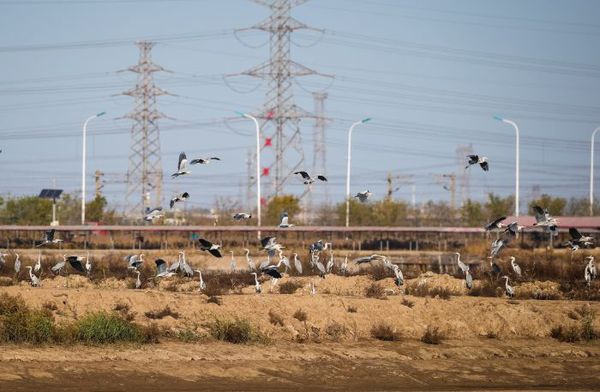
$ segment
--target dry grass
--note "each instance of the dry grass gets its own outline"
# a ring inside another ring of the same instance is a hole
[[[173,317],[171,318],[177,319],[180,317],[179,313],[172,310],[171,310],[169,306],[168,305],[163,308],[164,309],[149,311],[145,312],[144,314],[147,318],[152,319],[162,319],[168,316]]]
[[[268,314],[270,323],[277,326],[284,326],[284,321],[283,316],[282,316],[278,313],[272,309],[270,309]]]
[[[207,303],[212,303],[220,306],[221,304],[222,306],[222,300],[220,297],[216,296],[212,295],[214,296],[210,296],[207,300]]]
[[[568,314],[569,317],[579,322],[579,324],[566,326],[564,325],[560,325],[553,327],[550,333],[550,336],[562,342],[567,342],[590,341],[600,339],[600,331],[594,328],[594,323],[596,316],[596,314],[589,305],[583,305],[583,306],[576,308]]]
[[[219,340],[235,344],[241,344],[253,342],[267,342],[268,340],[261,332],[256,329],[246,320],[236,318],[234,319],[215,319],[212,323],[208,324],[208,329],[212,337]]]
[[[409,308],[413,308],[414,306],[414,302],[407,299],[408,298],[403,298],[401,304]]]
[[[394,327],[384,322],[380,322],[372,326],[370,333],[373,338],[384,341],[400,341],[401,337],[400,333],[396,331]]]
[[[387,295],[385,289],[380,283],[374,282],[372,284],[365,289],[365,296],[368,298],[374,298],[384,300],[382,299],[387,299]]]
[[[296,310],[293,315],[294,318],[301,322],[305,322],[308,320],[308,316],[306,312],[300,308]]]
[[[347,334],[347,328],[343,324],[333,321],[327,325],[324,331],[327,339],[333,341],[337,342],[343,339]]]
[[[444,338],[444,336],[441,332],[438,327],[434,327],[430,325],[428,325],[426,330],[420,340],[424,343],[437,345],[441,343]]]
[[[304,285],[300,282],[289,280],[279,285],[279,293],[282,294],[294,294],[297,290],[303,286]]]
[[[348,313],[357,313],[358,310],[356,306],[348,306],[346,310],[347,310]]]

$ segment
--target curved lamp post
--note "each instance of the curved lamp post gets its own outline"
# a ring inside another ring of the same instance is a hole
[[[258,232],[257,230],[258,237],[260,240],[261,233],[260,229],[261,225],[261,193],[260,170],[260,127],[257,119],[249,114],[241,112],[234,112],[243,117],[250,119],[255,123],[256,137],[256,155],[257,159],[256,166],[256,172],[257,194],[257,224]]]
[[[346,188],[346,217],[345,226],[349,228],[350,197],[350,184],[351,162],[351,148],[352,134],[353,130],[357,125],[365,123],[371,120],[371,118],[366,118],[356,122],[351,125],[348,131],[348,142],[347,161],[347,165]]]
[[[510,125],[515,129],[516,137],[516,155],[515,184],[515,217],[519,217],[519,184],[520,180],[519,179],[520,171],[519,166],[520,160],[519,145],[520,135],[519,130],[517,124],[513,121],[498,116],[494,116],[494,119],[501,121]]]
[[[83,125],[83,136],[82,159],[82,189],[81,212],[81,224],[84,225],[85,223],[85,215],[86,211],[85,207],[86,197],[86,146],[87,126],[88,122],[93,119],[102,116],[106,114],[106,112],[100,112],[86,119]]]

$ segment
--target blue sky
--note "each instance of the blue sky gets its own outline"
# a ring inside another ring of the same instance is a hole
[[[514,192],[514,132],[510,126],[493,120],[495,113],[517,121],[521,130],[521,191],[523,207],[535,184],[551,195],[585,197],[588,191],[590,133],[600,125],[600,54],[596,48],[600,32],[600,2],[595,1],[385,0],[312,0],[294,9],[293,16],[311,26],[325,30],[325,34],[301,32],[294,36],[292,59],[321,72],[336,75],[333,83],[321,78],[304,78],[293,85],[298,106],[313,110],[311,91],[326,89],[329,95],[325,105],[330,122],[327,131],[327,174],[331,181],[325,185],[333,201],[343,200],[346,157],[346,131],[350,123],[368,115],[375,120],[357,129],[354,137],[352,192],[370,188],[376,199],[384,196],[387,173],[413,176],[417,201],[450,199],[435,175],[460,172],[456,146],[472,144],[474,152],[489,156],[491,171],[471,170],[470,196],[481,201],[489,191],[507,195]],[[157,1],[147,0],[0,0],[0,149],[0,194],[33,194],[54,184],[70,193],[81,190],[81,124],[88,115],[105,110],[109,115],[91,122],[88,149],[88,189],[93,189],[93,172],[97,169],[106,173],[105,194],[114,205],[124,207],[124,178],[128,165],[131,120],[117,119],[133,109],[132,98],[115,95],[134,86],[135,75],[118,71],[136,63],[138,55],[134,40],[151,38],[158,43],[153,52],[155,62],[174,72],[157,75],[156,84],[178,96],[159,98],[159,109],[176,120],[160,120],[165,199],[173,192],[187,190],[192,195],[189,206],[213,207],[216,197],[230,197],[244,204],[247,150],[254,147],[253,128],[250,122],[222,123],[234,110],[255,111],[263,103],[266,83],[241,77],[230,82],[245,93],[234,92],[221,76],[241,72],[268,59],[267,35],[255,32],[234,35],[232,30],[257,24],[269,14],[267,8],[246,0]],[[192,177],[170,180],[180,150],[191,156],[217,155],[224,161],[194,170]],[[313,122],[307,118],[301,125],[307,169],[312,168]],[[410,201],[410,186],[403,184],[395,196]],[[286,187],[288,193],[301,194],[303,187],[299,180]]]

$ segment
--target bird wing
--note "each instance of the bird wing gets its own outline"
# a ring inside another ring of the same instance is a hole
[[[173,208],[174,205],[177,200],[177,198],[174,198],[170,200],[170,208]]]
[[[46,240],[50,242],[52,242],[54,238],[55,233],[55,229],[51,229],[46,231]]]
[[[208,251],[214,256],[221,259],[222,255],[219,250],[220,249],[209,249]]]
[[[187,158],[185,153],[183,152],[181,152],[179,156],[178,163],[178,171],[182,171],[187,164]]]
[[[262,270],[263,273],[268,275],[274,278],[280,279],[282,276],[280,272],[275,268],[267,268]]]
[[[304,171],[296,171],[298,172],[294,172],[294,174],[300,174],[303,178],[308,180],[309,178],[310,180],[310,177],[308,173]]]
[[[322,181],[326,182],[328,181],[326,177],[322,175],[318,175],[317,178]]]
[[[358,258],[353,261],[356,264],[360,264],[370,262],[373,260],[372,256],[366,256]]]
[[[580,232],[575,228],[569,228],[569,232],[571,236],[573,239],[577,240],[581,239],[582,236]]]
[[[218,157],[212,157],[209,159],[214,160],[220,161],[221,159]]]
[[[269,246],[270,245],[274,244],[276,237],[265,237],[260,240],[261,242],[262,247],[265,248]]]
[[[165,260],[161,259],[156,259],[155,262],[157,270],[157,274],[165,273],[167,268],[167,264]]]
[[[326,271],[325,267],[322,262],[318,261],[315,264],[317,268],[321,273],[325,273]]]
[[[488,171],[489,169],[489,164],[486,160],[485,162],[481,162],[480,164],[481,168],[485,171]]]
[[[67,260],[71,266],[75,269],[80,272],[85,272],[85,269],[83,265],[79,259],[78,260],[77,256],[69,256],[67,259]]]
[[[479,159],[478,155],[467,155],[467,157],[469,160],[468,164],[474,164],[478,162],[479,160]]]
[[[188,192],[185,192],[181,194],[180,197],[183,200],[188,199],[190,195],[189,194]]]
[[[280,226],[288,226],[289,224],[289,218],[286,213],[286,215],[282,216],[282,217],[281,221]]]
[[[190,162],[192,165],[197,164],[205,164],[206,162],[206,160],[201,158],[197,159],[194,159]]]
[[[199,238],[198,240],[200,243],[203,250],[209,249],[213,244],[209,241],[202,238]],[[204,249],[205,248],[207,249]]]
[[[544,210],[540,206],[536,205],[532,207],[534,208],[533,209],[535,214],[536,221],[538,222],[543,221],[545,217]]]

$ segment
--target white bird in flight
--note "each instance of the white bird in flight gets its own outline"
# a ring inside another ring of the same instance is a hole
[[[158,207],[148,211],[144,218],[145,221],[151,222],[164,216],[164,214],[162,211],[162,207]]]
[[[247,213],[241,212],[240,212],[233,215],[233,220],[238,221],[246,220],[251,219],[252,215]]]
[[[366,191],[358,192],[354,197],[359,199],[360,202],[365,202],[370,198],[372,194],[373,193],[368,190],[364,190]]]
[[[179,202],[187,200],[190,196],[188,192],[183,192],[185,193],[182,193],[173,197],[170,201],[170,208],[173,208],[176,203]]]
[[[315,182],[317,179],[321,181],[326,182],[328,181],[326,177],[322,175],[317,175],[316,178],[312,178],[306,171],[297,171],[292,174],[298,174],[302,176],[303,182],[305,185],[309,185]]]
[[[170,176],[174,178],[185,175],[191,174],[191,173],[188,169],[188,163],[187,158],[185,152],[181,152],[179,156],[177,171]]]
[[[286,211],[281,215],[281,221],[279,225],[280,228],[286,228],[293,227],[294,225],[289,223],[289,217]]]

